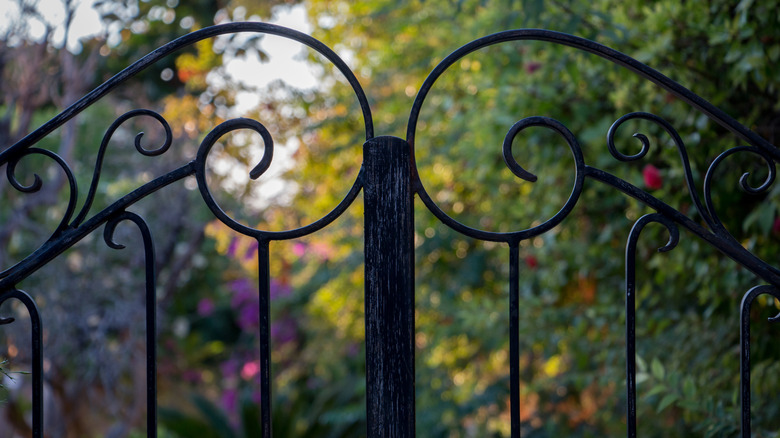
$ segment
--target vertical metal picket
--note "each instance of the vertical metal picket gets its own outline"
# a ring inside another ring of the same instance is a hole
[[[395,137],[377,137],[364,143],[365,266],[365,298],[368,437],[413,437],[415,432],[414,369],[414,298],[413,191],[411,186],[410,147],[406,141]]]

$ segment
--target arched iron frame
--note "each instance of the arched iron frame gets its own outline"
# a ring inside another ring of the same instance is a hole
[[[635,292],[635,251],[641,231],[651,221],[665,225],[671,237],[661,252],[676,247],[681,226],[766,281],[745,293],[741,308],[741,436],[750,437],[750,334],[748,317],[752,301],[763,293],[780,299],[780,271],[743,247],[722,225],[711,200],[712,175],[726,157],[747,151],[761,158],[768,167],[768,178],[758,187],[749,186],[746,173],[740,180],[741,187],[752,193],[765,192],[774,182],[780,150],[702,98],[653,69],[628,56],[589,40],[548,30],[526,29],[505,31],[477,39],[453,52],[434,68],[416,96],[409,116],[406,139],[375,136],[368,100],[355,75],[329,47],[305,34],[275,25],[250,22],[219,25],[199,30],[170,42],[127,67],[26,137],[0,152],[0,166],[5,165],[8,181],[18,191],[28,193],[39,191],[42,181],[38,174],[28,187],[17,180],[16,167],[21,159],[34,153],[52,159],[67,175],[70,198],[63,218],[48,240],[20,262],[0,272],[0,305],[13,297],[27,308],[32,324],[33,437],[43,437],[42,350],[42,321],[33,296],[17,288],[18,284],[86,236],[105,224],[104,240],[112,249],[123,246],[113,241],[113,231],[120,221],[133,221],[142,233],[146,259],[147,435],[156,437],[156,358],[155,271],[153,239],[144,219],[126,209],[158,190],[193,174],[205,203],[218,219],[234,230],[257,241],[259,249],[260,297],[261,420],[263,436],[271,436],[271,393],[269,311],[270,301],[269,242],[306,236],[330,224],[348,208],[363,189],[365,202],[367,399],[368,432],[370,437],[408,437],[414,435],[414,294],[413,197],[417,194],[426,207],[443,223],[459,233],[480,240],[505,243],[509,250],[508,312],[510,316],[510,401],[512,438],[520,437],[519,242],[541,235],[560,223],[575,207],[587,179],[603,182],[656,211],[638,219],[630,232],[625,254],[626,324],[626,377],[628,437],[636,437]],[[344,75],[355,94],[362,112],[366,138],[363,166],[347,194],[330,213],[304,227],[275,233],[247,227],[227,215],[214,200],[206,181],[206,159],[213,145],[225,134],[240,129],[256,131],[265,140],[262,160],[249,173],[254,180],[269,168],[273,154],[273,141],[267,128],[253,119],[236,118],[218,125],[205,136],[194,160],[143,185],[97,213],[90,212],[108,143],[119,126],[133,117],[152,117],[165,129],[165,142],[157,149],[145,149],[138,134],[134,144],[139,153],[150,156],[166,153],[173,141],[170,125],[159,113],[145,109],[133,110],[119,117],[107,130],[98,153],[91,185],[81,210],[76,214],[78,191],[74,175],[68,164],[54,152],[35,146],[50,133],[132,77],[164,57],[203,39],[240,32],[276,35],[299,42],[323,55]],[[575,182],[567,202],[552,218],[528,229],[503,233],[480,230],[460,223],[444,212],[430,197],[418,175],[415,159],[415,138],[420,111],[436,80],[451,66],[466,55],[487,46],[519,40],[543,41],[589,52],[621,66],[654,83],[724,127],[747,144],[728,149],[716,157],[705,174],[701,199],[692,174],[684,143],[671,124],[654,113],[632,112],[616,120],[606,135],[609,152],[619,161],[641,160],[649,150],[649,142],[643,134],[634,135],[642,142],[642,150],[633,156],[619,152],[614,141],[616,130],[627,120],[642,119],[657,125],[670,135],[678,149],[691,199],[703,224],[626,181],[585,163],[577,138],[562,122],[546,117],[527,117],[514,124],[506,135],[502,150],[507,167],[519,178],[533,182],[536,176],[522,168],[511,154],[512,139],[525,129],[536,126],[550,129],[560,135],[570,147],[575,163]],[[0,325],[12,323],[13,318],[0,319]]]

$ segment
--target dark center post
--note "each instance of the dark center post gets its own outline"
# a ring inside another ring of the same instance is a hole
[[[414,262],[413,192],[411,182],[410,146],[405,140],[395,137],[384,136],[368,140],[364,146],[365,267],[365,295],[367,402],[368,438],[390,438],[413,437],[415,433],[414,344]]]

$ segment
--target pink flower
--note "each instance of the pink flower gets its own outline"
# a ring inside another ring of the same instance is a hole
[[[293,245],[292,250],[293,254],[297,257],[301,257],[305,254],[306,250],[306,245],[303,243],[299,242],[295,242]]]
[[[660,170],[651,164],[647,164],[642,171],[645,187],[651,190],[656,190],[661,188],[663,184],[663,179]]]
[[[213,301],[209,298],[202,298],[198,303],[197,307],[197,311],[198,315],[204,317],[208,316],[212,314],[215,308]]]
[[[249,380],[256,376],[260,371],[260,363],[258,359],[254,361],[246,362],[243,366],[241,372],[241,377],[246,380]]]

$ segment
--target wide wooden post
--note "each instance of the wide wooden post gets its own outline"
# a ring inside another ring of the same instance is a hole
[[[365,299],[368,438],[387,437],[413,437],[415,424],[414,381],[414,238],[410,158],[410,146],[405,140],[394,137],[377,137],[364,143],[365,269]]]

